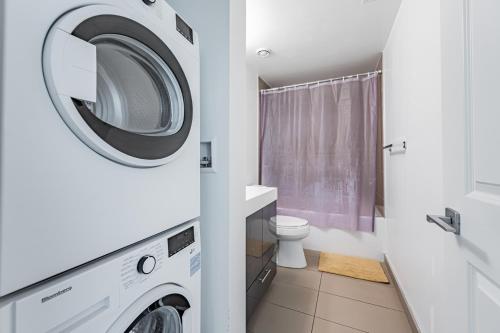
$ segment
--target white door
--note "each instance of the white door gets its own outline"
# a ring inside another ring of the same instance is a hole
[[[444,197],[445,205],[458,211],[461,217],[461,228],[459,236],[436,228],[436,232],[443,232],[443,250],[439,268],[443,279],[440,283],[440,297],[436,311],[434,333],[459,333],[463,332],[486,333],[500,333],[500,83],[500,0],[442,0],[442,57],[443,121]],[[444,215],[444,206],[442,212],[431,212]]]

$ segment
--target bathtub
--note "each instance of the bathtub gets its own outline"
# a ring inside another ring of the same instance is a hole
[[[349,231],[337,229],[323,229],[310,225],[310,235],[302,241],[304,248],[309,250],[330,252],[373,259],[379,260],[383,260],[385,251],[384,247],[386,234],[386,219],[380,215],[375,218],[375,229],[374,233],[368,232]]]

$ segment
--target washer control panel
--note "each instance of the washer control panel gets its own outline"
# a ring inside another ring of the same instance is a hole
[[[126,289],[139,284],[147,280],[150,276],[154,275],[154,272],[162,268],[165,255],[164,250],[164,241],[160,240],[142,247],[135,251],[134,251],[123,257],[121,267],[121,277],[123,288]]]
[[[191,227],[169,238],[168,239],[168,258],[174,255],[195,242],[194,227]]]

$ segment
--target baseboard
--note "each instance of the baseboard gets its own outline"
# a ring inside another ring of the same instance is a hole
[[[388,259],[386,255],[384,255],[384,262],[387,269],[387,273],[390,275],[390,279],[394,284],[396,290],[403,306],[404,311],[406,314],[411,328],[414,333],[421,333],[421,330],[420,330],[413,314],[404,294],[403,294],[398,281],[393,272],[392,268]]]

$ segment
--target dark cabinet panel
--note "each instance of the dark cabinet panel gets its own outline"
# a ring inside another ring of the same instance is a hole
[[[261,210],[246,218],[246,288],[248,289],[253,282],[261,272],[263,263],[262,261],[263,241],[263,231],[262,210]]]
[[[276,223],[277,207],[276,202],[274,202],[262,209],[263,213],[263,243],[262,241],[263,249],[263,266],[267,264],[276,253],[277,251]]]
[[[275,219],[276,213],[276,202],[274,202],[248,217],[246,221],[246,276],[247,298],[247,320],[252,313],[254,309],[264,294],[276,274],[276,264],[272,259],[277,250],[276,227],[275,223],[270,223]]]
[[[268,288],[275,276],[277,271],[276,264],[271,260],[264,268],[261,272],[257,279],[252,283],[251,287],[247,290],[246,310],[246,314],[247,320],[253,312]]]

